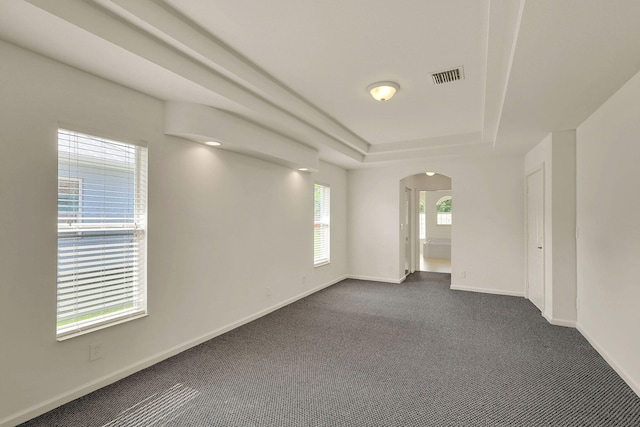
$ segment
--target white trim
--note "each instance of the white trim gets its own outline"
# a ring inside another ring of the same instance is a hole
[[[60,394],[57,396],[19,412],[6,417],[0,420],[0,427],[11,427],[27,421],[69,402],[99,389],[171,357],[225,333],[268,314],[314,293],[340,282],[349,277],[345,275],[321,285],[269,307],[201,336],[170,348],[126,367]]]
[[[149,316],[146,310],[143,312],[137,311],[127,316],[119,316],[114,319],[108,319],[98,323],[74,331],[69,333],[57,336],[56,340],[60,342],[90,333],[113,326]]]
[[[561,326],[565,327],[576,328],[576,324],[577,322],[573,320],[561,319],[555,319],[549,316],[545,313],[542,313],[542,316],[551,324],[557,326]]]
[[[389,283],[399,284],[403,282],[406,278],[407,277],[406,275],[399,279],[393,279],[385,278],[373,277],[363,276],[353,275],[349,275],[348,278],[357,280],[372,281],[378,282]]]
[[[615,360],[603,347],[599,345],[596,341],[587,331],[581,323],[576,322],[576,328],[584,337],[589,343],[630,387],[640,398],[640,383],[636,383],[632,378]]]
[[[497,289],[484,288],[480,288],[467,286],[463,286],[451,284],[450,289],[453,290],[465,291],[481,293],[493,294],[509,296],[521,297],[525,297],[523,292],[510,291]]]

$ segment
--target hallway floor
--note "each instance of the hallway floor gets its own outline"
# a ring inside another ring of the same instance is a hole
[[[419,270],[424,271],[444,273],[451,273],[451,259],[431,258],[427,258],[420,256],[420,265]]]

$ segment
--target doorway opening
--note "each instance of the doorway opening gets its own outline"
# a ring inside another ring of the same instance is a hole
[[[451,273],[451,230],[453,223],[453,201],[450,188],[440,190],[420,190],[419,195],[420,234],[419,239],[419,271]]]
[[[402,187],[405,191],[403,203],[405,207],[413,205],[411,211],[414,215],[406,215],[403,220],[410,221],[411,225],[403,236],[405,251],[405,258],[413,261],[411,271],[420,271],[446,273],[451,273],[451,232],[455,222],[453,208],[452,180],[448,176],[433,172],[408,176],[402,180]],[[407,204],[407,197],[411,197],[413,203]],[[405,263],[405,275],[407,269]],[[410,232],[411,236],[407,236]]]

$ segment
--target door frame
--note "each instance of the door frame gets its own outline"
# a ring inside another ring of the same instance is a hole
[[[541,200],[542,222],[543,238],[541,279],[542,285],[542,301],[540,309],[543,314],[545,309],[546,303],[546,245],[547,241],[546,236],[546,206],[545,199],[546,193],[545,189],[546,183],[545,164],[543,162],[526,173],[524,183],[524,211],[525,221],[524,226],[525,264],[524,274],[525,284],[525,296],[531,302],[529,284],[529,228],[529,192],[528,188],[529,178],[537,172],[541,172]]]
[[[415,271],[413,259],[414,255],[413,245],[414,243],[413,228],[412,220],[414,216],[412,210],[414,204],[412,197],[414,193],[412,188],[404,186],[404,216],[403,220],[404,226],[404,248],[405,253],[404,262],[404,269],[403,269],[405,277]]]

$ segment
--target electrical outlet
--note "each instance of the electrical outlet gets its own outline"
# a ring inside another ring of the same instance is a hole
[[[306,285],[306,276],[304,275],[303,274],[301,284],[304,285]]]
[[[89,358],[91,362],[99,359],[102,357],[102,353],[101,344],[91,344],[89,350]]]
[[[266,296],[269,297],[271,296],[271,289],[270,287],[266,287]]]
[[[461,271],[459,274],[460,278],[466,278],[466,271]]]

